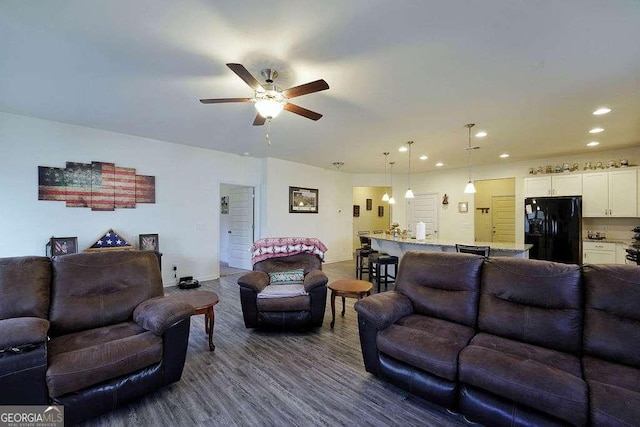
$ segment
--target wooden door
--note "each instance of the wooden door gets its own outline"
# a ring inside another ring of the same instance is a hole
[[[492,242],[515,242],[515,196],[493,196],[491,209],[492,215]]]

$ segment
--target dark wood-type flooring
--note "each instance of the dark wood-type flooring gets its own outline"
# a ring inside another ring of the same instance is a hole
[[[329,292],[323,327],[309,332],[268,332],[245,328],[242,318],[237,279],[244,271],[225,268],[221,279],[202,283],[201,289],[213,290],[220,296],[220,303],[215,306],[214,352],[209,351],[203,315],[192,317],[188,353],[181,381],[164,388],[122,408],[86,422],[88,426],[348,426],[466,426],[461,416],[451,415],[441,408],[414,396],[366,372],[363,365],[357,327],[357,315],[353,307],[355,299],[347,299],[346,316],[340,317],[341,301],[336,299],[337,316],[334,330],[330,329],[331,314]],[[323,265],[330,281],[354,277],[354,263],[349,261]],[[189,291],[167,287],[166,293]]]

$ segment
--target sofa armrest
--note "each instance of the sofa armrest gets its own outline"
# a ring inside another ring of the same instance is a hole
[[[328,278],[324,272],[320,270],[313,270],[305,275],[303,284],[305,291],[309,292],[313,289],[320,286],[326,286],[328,282]]]
[[[0,320],[0,331],[3,331],[0,335],[0,349],[4,349],[26,345],[43,343],[46,342],[49,328],[49,321],[38,317],[19,317]]]
[[[136,323],[146,329],[160,336],[170,327],[174,324],[189,317],[194,314],[194,308],[189,304],[177,300],[168,296],[161,296],[146,300],[136,307],[133,314],[133,318]]]
[[[372,295],[357,301],[354,306],[359,315],[375,326],[379,330],[384,329],[401,318],[411,314],[413,311],[413,306],[409,298],[402,294],[396,291],[391,291]]]
[[[254,290],[257,293],[261,292],[270,282],[269,274],[261,271],[252,271],[241,276],[237,281],[240,286]]]

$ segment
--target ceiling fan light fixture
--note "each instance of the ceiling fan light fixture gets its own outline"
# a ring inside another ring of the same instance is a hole
[[[259,114],[263,117],[267,119],[271,119],[277,117],[284,108],[284,103],[272,98],[267,97],[267,98],[260,99],[255,102],[255,107]]]

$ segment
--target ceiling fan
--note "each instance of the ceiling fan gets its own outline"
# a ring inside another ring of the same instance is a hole
[[[258,113],[253,123],[254,126],[264,125],[267,120],[276,117],[283,109],[313,120],[319,120],[323,115],[288,102],[289,99],[300,96],[329,89],[329,85],[322,79],[283,90],[279,89],[274,82],[278,75],[277,71],[272,69],[262,69],[261,74],[267,83],[264,85],[260,84],[242,64],[234,63],[225,64],[255,91],[255,96],[252,98],[232,98],[210,99],[200,99],[201,103],[206,104],[240,102],[254,102]]]

